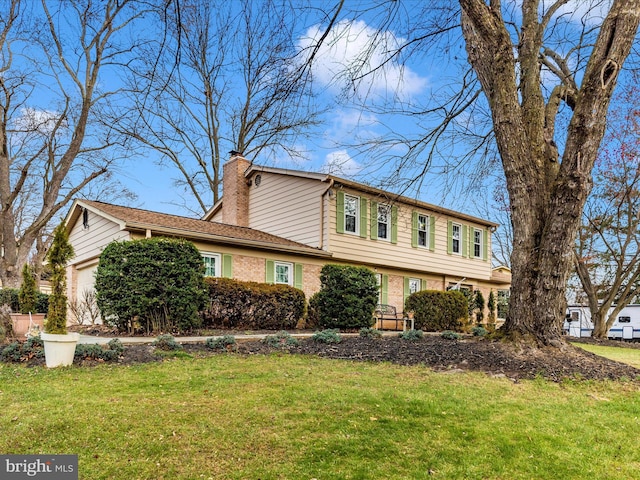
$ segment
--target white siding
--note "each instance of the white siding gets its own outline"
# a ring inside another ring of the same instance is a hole
[[[81,214],[70,232],[69,239],[74,248],[75,255],[71,263],[76,264],[98,257],[106,245],[115,240],[129,240],[129,232],[121,230],[118,224],[94,213],[89,211],[88,223],[89,227],[85,229],[82,222],[82,216]]]
[[[316,180],[264,172],[259,172],[262,178],[259,186],[253,185],[250,190],[249,211],[249,227],[308,245],[312,247],[319,247],[322,243],[322,210],[323,194],[329,185]]]
[[[488,247],[489,256],[488,260],[465,258],[460,255],[448,255],[447,250],[447,226],[449,220],[472,227],[487,229],[488,227],[423,210],[419,212],[435,217],[435,248],[433,252],[424,248],[414,248],[411,241],[412,213],[414,208],[408,205],[396,204],[398,211],[397,243],[393,244],[386,240],[371,240],[370,235],[370,211],[367,216],[367,239],[351,234],[341,234],[336,232],[336,196],[330,200],[329,237],[329,248],[335,260],[350,261],[367,265],[401,269],[424,274],[436,274],[455,278],[459,280],[464,277],[469,279],[488,280],[491,276],[490,247],[490,234],[488,234]],[[366,197],[369,211],[371,207],[371,200],[378,201],[378,199]],[[344,193],[360,194],[354,191]]]

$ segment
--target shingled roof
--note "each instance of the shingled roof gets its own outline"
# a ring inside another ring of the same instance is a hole
[[[332,255],[323,250],[250,228],[196,219],[135,208],[120,206],[97,201],[83,200],[76,200],[67,220],[67,225],[72,224],[80,213],[78,206],[86,208],[119,224],[122,230],[141,232],[150,230],[152,234],[157,236],[161,235],[178,237],[193,240],[208,241],[229,245],[242,246],[325,257]]]

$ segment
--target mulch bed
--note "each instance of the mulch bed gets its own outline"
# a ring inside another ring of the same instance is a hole
[[[410,341],[395,337],[386,337],[379,339],[347,337],[337,344],[326,344],[307,339],[299,340],[298,345],[281,349],[271,347],[261,341],[238,341],[233,354],[246,355],[265,355],[281,352],[293,354],[314,355],[325,358],[354,361],[387,362],[402,365],[423,365],[438,371],[455,372],[467,370],[485,372],[491,376],[506,377],[516,381],[540,376],[556,382],[570,378],[596,380],[616,379],[640,380],[640,369],[606,359],[569,345],[561,349],[551,347],[542,349],[505,343],[482,338],[471,337],[460,340],[448,340],[436,335],[429,335],[419,340]],[[158,357],[150,346],[126,346],[123,362],[157,361]],[[183,350],[196,356],[218,355],[202,344],[185,344]]]
[[[353,361],[386,362],[402,365],[424,365],[436,371],[454,372],[465,371],[481,371],[493,376],[510,378],[514,381],[534,378],[539,376],[556,382],[566,379],[607,380],[617,380],[622,379],[640,381],[640,370],[633,367],[600,357],[568,344],[561,348],[539,348],[496,341],[479,337],[465,337],[460,340],[449,340],[436,335],[425,335],[422,339],[411,341],[392,336],[375,339],[355,337],[344,337],[340,343],[334,344],[319,343],[309,339],[299,339],[296,346],[280,348],[271,347],[264,342],[257,340],[239,340],[231,351],[235,355],[267,355],[276,353],[314,355],[325,358]],[[172,355],[160,354],[150,345],[125,345],[124,353],[116,363],[124,365],[163,361]],[[211,350],[204,344],[185,344],[182,351],[197,357],[203,357],[229,353]],[[631,348],[640,348],[640,344],[632,344],[615,341],[606,341],[590,339],[570,339],[576,341]],[[27,361],[27,365],[44,365],[44,359],[33,357]],[[86,367],[104,362],[92,360],[84,360],[78,363]]]

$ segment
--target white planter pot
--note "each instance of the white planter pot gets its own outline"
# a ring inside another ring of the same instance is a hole
[[[74,356],[76,345],[80,337],[79,333],[57,334],[53,334],[41,333],[41,339],[43,340],[44,346],[46,365],[49,369],[60,366],[68,366],[72,364]]]

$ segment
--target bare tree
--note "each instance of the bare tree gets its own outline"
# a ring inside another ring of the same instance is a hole
[[[608,332],[620,311],[640,293],[640,238],[638,234],[640,227],[640,164],[637,159],[640,154],[638,135],[640,131],[639,118],[640,114],[635,107],[627,111],[628,106],[637,104],[638,87],[635,82],[626,89],[621,100],[622,105],[610,112],[610,122],[602,151],[596,164],[594,179],[594,188],[587,202],[575,247],[575,269],[591,312],[591,317],[594,324],[593,337],[606,338]]]
[[[0,6],[0,201],[0,227],[1,231],[0,280],[3,286],[18,286],[20,270],[37,247],[35,264],[41,265],[48,242],[48,225],[74,197],[99,181],[108,182],[118,159],[119,147],[124,146],[121,137],[101,119],[101,112],[119,90],[114,73],[129,57],[137,39],[130,37],[130,44],[123,41],[123,31],[131,32],[130,25],[143,14],[146,3],[127,0],[110,0],[106,1],[78,0],[52,4],[44,0],[40,4],[12,0]],[[110,82],[102,81],[106,74],[111,75]],[[116,85],[112,90],[106,89],[105,85]]]
[[[157,19],[160,23],[170,22],[172,35],[160,38],[149,50],[148,61],[138,66],[131,80],[135,92],[136,116],[125,131],[138,141],[160,153],[160,162],[179,171],[175,184],[184,192],[184,207],[200,215],[220,199],[221,163],[231,150],[243,152],[246,157],[300,156],[299,141],[319,123],[321,112],[314,103],[314,97],[302,57],[294,42],[299,13],[293,2],[273,0],[219,3],[215,5],[206,0],[180,0],[179,8],[169,9],[167,17]],[[158,63],[158,50],[163,52]]]
[[[640,0],[624,0],[583,2],[524,0],[520,2],[502,2],[498,0],[459,0],[455,6],[450,2],[428,2],[421,13],[413,10],[401,18],[401,2],[392,2],[381,24],[384,28],[394,27],[407,38],[401,45],[390,50],[389,58],[400,58],[410,53],[426,61],[430,54],[456,61],[466,58],[472,69],[471,74],[460,74],[455,88],[443,89],[444,100],[423,109],[413,108],[409,113],[419,118],[439,116],[440,122],[426,123],[423,134],[415,141],[405,141],[407,153],[401,157],[399,168],[411,158],[423,166],[415,178],[420,178],[454,131],[476,137],[476,146],[460,156],[475,160],[491,142],[497,146],[506,181],[513,229],[513,250],[511,256],[512,283],[509,313],[501,332],[507,337],[537,344],[562,346],[561,327],[566,308],[565,289],[573,263],[573,248],[585,203],[592,186],[591,174],[605,128],[609,103],[619,75],[635,41],[640,15]],[[473,122],[463,121],[482,111],[483,104],[488,106],[491,115],[492,133],[473,128],[465,130]]]

